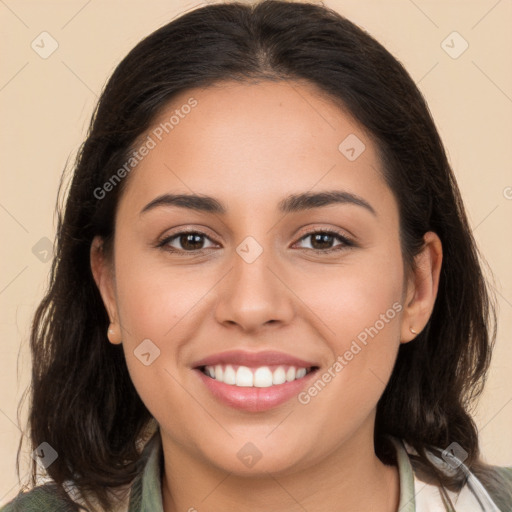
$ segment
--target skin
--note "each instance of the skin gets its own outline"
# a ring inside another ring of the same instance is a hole
[[[359,124],[310,84],[265,82],[247,84],[227,83],[203,89],[192,89],[177,96],[154,123],[153,129],[193,96],[199,104],[156,145],[129,176],[117,210],[113,257],[103,253],[99,237],[91,247],[91,266],[111,320],[110,343],[122,343],[130,375],[141,398],[160,424],[165,460],[162,483],[164,512],[196,510],[283,511],[397,511],[399,501],[398,468],[384,465],[374,453],[373,438],[376,405],[391,374],[400,343],[410,342],[429,320],[437,293],[442,256],[441,242],[435,233],[426,233],[424,249],[416,258],[417,267],[406,280],[400,247],[398,206],[381,173],[381,164],[373,141]],[[395,302],[403,307],[307,406],[294,399],[272,410],[256,413],[236,410],[214,399],[190,366],[201,358],[233,348],[251,351],[275,350],[319,363],[321,375],[366,327],[372,326]],[[337,204],[286,214],[277,211],[278,202],[292,193],[344,190],[362,197],[374,208],[376,215],[356,204]],[[227,207],[226,214],[199,212],[173,206],[159,206],[141,214],[144,207],[163,193],[191,193],[211,195]],[[155,247],[159,240],[189,228],[206,233],[192,255],[176,238],[170,243],[179,253]],[[356,243],[350,248],[334,237],[330,246],[343,248],[330,254],[307,233],[336,229]],[[349,134],[355,134],[366,146],[363,154],[350,162],[337,148]],[[147,367],[133,355],[137,346],[148,337],[160,350],[160,356]],[[254,262],[248,264],[235,250],[247,236],[252,236],[264,250]],[[263,454],[253,468],[246,467],[236,454],[249,441]]]

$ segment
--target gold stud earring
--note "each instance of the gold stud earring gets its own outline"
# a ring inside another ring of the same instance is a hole
[[[411,327],[410,326],[410,331],[414,334],[416,335],[417,333],[417,331],[416,331]]]

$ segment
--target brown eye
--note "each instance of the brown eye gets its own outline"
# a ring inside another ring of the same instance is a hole
[[[186,250],[193,250],[202,249],[203,244],[204,242],[203,237],[204,236],[196,233],[188,233],[180,235],[178,239],[182,247]]]
[[[347,247],[352,247],[356,245],[347,238],[339,233],[331,231],[314,231],[302,237],[299,242],[311,239],[310,243],[310,247],[302,247],[306,249],[317,250],[315,251],[326,253],[343,249]],[[340,243],[335,244],[336,240]]]
[[[334,242],[335,238],[333,235],[325,233],[315,233],[314,235],[310,235],[311,237],[311,244],[314,249],[326,249],[331,248]]]
[[[200,251],[207,248],[213,247],[214,245],[206,234],[200,232],[190,231],[188,232],[181,232],[166,238],[159,243],[159,246],[172,252],[193,252]],[[208,240],[212,244],[209,246],[204,246]]]

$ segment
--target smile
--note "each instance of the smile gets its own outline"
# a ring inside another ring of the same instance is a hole
[[[276,366],[265,366],[253,367],[232,365],[230,364],[225,365],[217,364],[204,366],[200,368],[204,374],[217,381],[228,385],[240,387],[250,387],[263,388],[275,386],[294,381],[303,378],[313,370],[313,367],[303,368],[305,367],[287,366],[282,365]]]

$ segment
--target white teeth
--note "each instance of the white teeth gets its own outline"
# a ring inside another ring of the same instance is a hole
[[[236,385],[242,387],[252,387],[254,378],[252,372],[249,368],[244,366],[240,366],[236,373]]]
[[[235,385],[236,385],[236,374],[232,366],[231,365],[227,365],[224,371],[222,381],[226,384]],[[221,380],[222,379],[215,379],[217,380]]]
[[[286,373],[283,367],[279,366],[273,373],[272,382],[273,385],[277,385],[282,384],[287,381],[286,380]]]
[[[223,379],[223,369],[221,365],[220,364],[215,366],[215,379],[218,380],[222,381]]]
[[[256,387],[263,388],[281,384],[302,378],[308,373],[306,368],[302,368],[279,366],[272,371],[268,366],[264,366],[256,368],[251,368],[244,366],[238,366],[236,370],[230,365],[224,365],[218,364],[214,366],[207,366],[203,369],[205,374],[218,381],[231,385],[242,387]]]
[[[254,387],[267,387],[272,386],[273,382],[273,377],[272,373],[268,367],[260,367],[255,371],[254,376]]]
[[[296,371],[296,377],[294,378],[298,379],[304,377],[306,374],[306,370],[305,368],[301,368]]]

